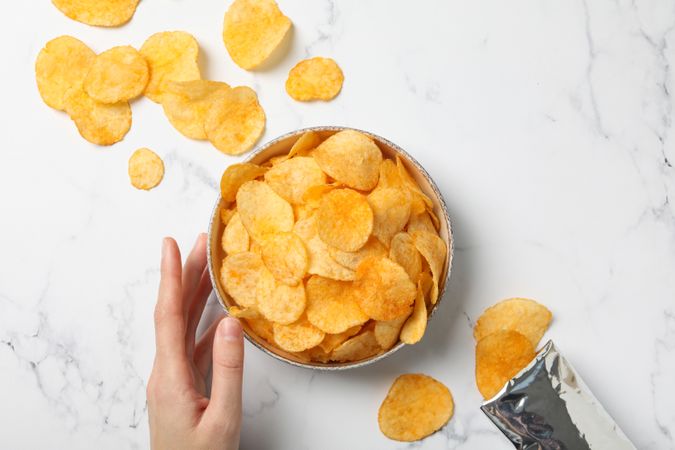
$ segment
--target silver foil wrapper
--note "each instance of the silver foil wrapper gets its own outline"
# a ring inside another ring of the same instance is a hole
[[[488,417],[518,449],[529,450],[572,450],[597,449],[626,450],[635,448],[594,396],[573,368],[560,353],[553,343],[549,341],[530,364],[504,386],[496,396],[482,404],[481,408]]]

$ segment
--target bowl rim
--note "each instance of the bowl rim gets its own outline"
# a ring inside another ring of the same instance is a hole
[[[454,250],[454,243],[452,225],[445,200],[434,180],[420,163],[401,147],[387,139],[368,131],[346,126],[314,126],[299,129],[285,133],[269,141],[254,149],[241,163],[249,162],[279,142],[310,131],[319,132],[337,132],[345,130],[358,131],[387,146],[399,153],[421,173],[428,183],[438,201],[442,216],[447,228],[448,236],[447,271],[438,295],[438,300],[432,308],[427,320],[430,322],[439,306],[447,289],[451,273]],[[268,355],[293,366],[309,369],[325,371],[338,371],[363,367],[384,359],[397,351],[407,344],[400,341],[387,351],[366,359],[354,362],[332,363],[321,363],[313,364],[294,361],[272,351],[261,344],[244,329],[244,337],[253,345]],[[211,249],[215,221],[220,219],[220,206],[222,198],[219,188],[216,201],[211,213],[208,229],[207,265],[214,292],[218,301],[225,312],[229,316],[229,310],[218,288]]]

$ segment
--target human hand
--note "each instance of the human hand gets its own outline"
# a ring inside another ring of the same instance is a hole
[[[233,450],[238,448],[241,423],[241,397],[244,349],[241,325],[237,319],[227,317],[215,322],[196,344],[195,339],[196,330],[212,287],[206,264],[206,234],[200,234],[182,269],[181,256],[176,242],[171,238],[164,238],[162,249],[161,277],[155,315],[156,355],[147,388],[147,392],[151,445],[153,450],[184,449]],[[211,397],[206,396],[206,375],[213,364]]]

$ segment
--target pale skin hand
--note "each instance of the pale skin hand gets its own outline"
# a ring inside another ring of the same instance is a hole
[[[201,234],[182,268],[180,252],[175,241],[165,237],[162,248],[161,277],[155,316],[156,354],[147,390],[151,446],[154,450],[178,449],[233,450],[238,448],[241,423],[241,395],[244,351],[241,325],[237,319],[225,318],[214,323],[196,344],[195,337],[197,326],[212,288],[206,264],[206,236]],[[212,386],[210,398],[206,396],[206,374],[212,365]]]

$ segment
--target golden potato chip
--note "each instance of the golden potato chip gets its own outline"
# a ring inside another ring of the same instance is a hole
[[[425,332],[428,319],[426,306],[421,285],[418,285],[418,289],[412,314],[407,320],[401,330],[400,337],[401,341],[407,344],[415,344],[421,340]]]
[[[335,189],[326,194],[321,201],[317,214],[317,228],[319,236],[323,242],[342,251],[353,252],[361,248],[367,241],[373,229],[373,212],[364,196],[351,189]]]
[[[433,208],[433,203],[431,199],[423,192],[415,180],[410,175],[406,169],[404,164],[401,158],[397,154],[396,158],[396,162],[399,173],[400,178],[402,183],[410,190],[411,194],[414,194],[414,197],[419,198],[427,208]],[[422,212],[419,210],[414,211],[417,213]]]
[[[242,252],[229,255],[224,259],[221,271],[221,281],[227,293],[242,307],[254,307],[256,304],[256,287],[260,278],[267,271],[259,255],[252,252]]]
[[[339,281],[313,275],[307,282],[306,286],[307,304],[307,319],[315,326],[325,332],[333,334],[344,332],[348,329],[366,322],[369,318],[360,308],[354,297],[354,290],[351,282]]]
[[[429,296],[431,289],[433,286],[433,278],[428,269],[420,273],[418,277],[418,283],[422,290],[424,297],[429,299],[429,303],[431,303]]]
[[[381,349],[375,337],[373,330],[368,330],[347,340],[332,351],[330,358],[330,360],[339,362],[358,361],[371,357],[381,352]]]
[[[319,165],[324,172],[339,182],[349,187],[360,190],[371,190],[376,186],[379,178],[379,170],[382,159],[382,153],[372,139],[360,132],[353,130],[343,130],[328,138],[317,147],[313,155]]]
[[[318,275],[337,280],[354,280],[355,272],[337,263],[330,255],[328,247],[320,238],[317,233],[315,215],[299,221],[295,225],[293,231],[302,239],[307,249],[309,260],[309,264],[308,273]]]
[[[423,374],[405,374],[400,376],[395,380],[381,406],[378,413],[378,422],[380,429],[384,435],[391,439],[408,442],[417,441],[432,434],[443,427],[452,417],[454,410],[454,403],[452,395],[447,387],[433,378]]]
[[[245,252],[249,250],[250,239],[248,233],[245,228],[238,213],[234,213],[234,214],[227,224],[223,233],[222,242],[222,247],[227,254],[231,254]]]
[[[269,270],[265,269],[260,273],[257,283],[256,290],[256,306],[259,312],[267,319],[273,322],[281,324],[290,324],[296,321],[301,316],[305,309],[306,303],[306,296],[304,287],[302,283],[295,286],[291,286],[278,282]]]
[[[262,317],[256,309],[252,308],[243,308],[236,306],[230,306],[228,309],[228,315],[240,319],[261,319]]]
[[[442,273],[446,256],[447,250],[445,243],[440,237],[435,234],[423,231],[421,232],[415,232],[411,234],[416,247],[420,253],[425,258],[431,269],[433,280],[433,284],[430,298],[433,305],[437,301],[439,290],[439,280]]]
[[[327,333],[322,341],[318,346],[323,351],[323,355],[320,355],[327,361],[329,358],[330,354],[333,350],[344,342],[351,337],[359,333],[362,327],[359,324],[346,330],[340,333],[332,334]],[[309,356],[313,359],[317,359],[316,358]]]
[[[162,96],[162,104],[165,114],[175,129],[185,136],[192,139],[203,140],[207,139],[205,124],[207,114],[215,102],[220,101],[225,93],[230,89],[229,85],[222,82],[203,80],[193,80],[189,81],[171,81],[165,84]]]
[[[221,178],[220,186],[221,190],[221,195],[224,200],[228,202],[233,202],[236,198],[237,193],[242,184],[255,179],[263,175],[267,169],[251,163],[241,163],[231,165],[225,170]]]
[[[546,307],[533,300],[522,298],[511,298],[500,302],[486,309],[477,321],[474,330],[474,336],[477,341],[497,331],[510,330],[518,332],[530,340],[533,347],[537,346],[541,338],[551,322],[552,314]]]
[[[303,317],[295,323],[285,325],[273,323],[274,340],[278,346],[284,350],[291,352],[299,352],[316,346],[321,343],[325,335],[324,332],[315,327]]]
[[[247,324],[252,332],[259,337],[271,344],[274,344],[274,339],[273,326],[271,322],[263,318],[256,319],[252,318],[243,318],[245,323]]]
[[[295,221],[297,222],[301,220],[305,219],[311,216],[315,213],[315,209],[303,204],[301,205],[292,205],[294,213]]]
[[[376,190],[377,189],[390,188],[398,188],[400,189],[404,187],[400,177],[399,170],[394,161],[390,159],[383,159],[380,165],[379,174],[379,178]]]
[[[316,362],[326,363],[330,361],[330,352],[327,352],[319,345],[298,353],[295,355],[306,360]]]
[[[162,180],[164,173],[164,165],[162,159],[154,152],[146,148],[140,148],[135,151],[128,160],[128,173],[132,185],[138,189],[145,190],[149,190],[157,186]]]
[[[93,26],[114,27],[126,24],[132,17],[140,0],[52,0],[52,3],[63,13],[68,17],[72,19]]]
[[[267,234],[262,244],[262,259],[266,266],[278,281],[291,286],[294,286],[301,282],[307,271],[309,263],[309,260],[305,246],[300,237],[291,232],[280,232]]]
[[[389,247],[392,237],[397,233],[404,229],[410,216],[410,195],[406,192],[397,188],[383,188],[381,189],[376,189],[367,196],[367,200],[374,214],[374,220],[372,234],[380,240],[385,246]]]
[[[333,99],[340,92],[344,80],[344,76],[341,69],[333,59],[320,57],[315,57],[301,61],[290,70],[286,83],[286,91],[292,98],[298,101],[325,100],[324,101]]]
[[[194,37],[188,33],[179,31],[163,32],[154,34],[147,39],[139,51],[147,61],[150,72],[150,78],[143,94],[156,103],[162,103],[167,83],[171,81],[184,81],[197,80],[201,78],[198,61],[199,46]]]
[[[277,3],[273,0],[235,0],[228,9],[225,15],[223,29],[223,41],[228,52],[233,61],[243,69],[250,70],[261,64],[270,56],[283,40],[292,25],[291,21],[279,10]]]
[[[417,282],[419,276],[422,271],[422,258],[416,247],[412,238],[409,233],[403,232],[398,233],[392,238],[389,251],[389,258],[396,263],[403,267],[412,282]]]
[[[338,263],[350,269],[355,270],[364,259],[373,256],[387,256],[387,249],[376,237],[370,237],[364,246],[355,252],[346,252],[330,247],[329,252],[330,256]]]
[[[286,200],[293,204],[300,204],[304,202],[303,196],[311,186],[324,186],[326,182],[326,176],[312,157],[301,157],[299,156],[294,158],[285,160],[274,166],[265,173],[265,180],[276,193]]]
[[[440,229],[440,222],[437,216],[431,208],[427,208],[426,210],[434,227],[436,231]]]
[[[221,220],[224,225],[227,225],[233,216],[236,212],[236,208],[232,209],[222,208],[220,212],[220,214]]]
[[[313,209],[317,209],[320,205],[321,201],[326,194],[331,191],[341,186],[337,183],[333,183],[331,184],[326,184],[311,186],[307,189],[303,195],[302,199],[305,205],[306,206]]]
[[[261,136],[265,128],[266,117],[264,111],[258,101],[255,91],[245,86],[239,86],[231,89],[223,94],[208,110],[204,127],[208,140],[220,151],[229,155],[238,155],[249,150]]]
[[[113,104],[106,104],[98,102],[88,96],[81,86],[69,90],[65,97],[65,110],[76,125],[78,130],[82,137],[93,144],[105,146],[113,144],[122,140],[131,127],[131,120],[132,116],[130,107],[127,101]]]
[[[49,106],[58,110],[65,110],[65,97],[68,90],[82,85],[83,81],[95,59],[96,55],[88,46],[79,40],[70,36],[60,36],[48,42],[40,52],[36,60],[35,68],[36,80],[39,92],[44,102]]]
[[[428,213],[426,211],[416,214],[411,214],[409,222],[407,228],[408,233],[412,233],[422,231],[431,233],[436,235],[436,229],[433,224]]]
[[[412,305],[416,295],[416,289],[403,268],[386,257],[371,257],[364,260],[358,267],[356,273],[357,300],[363,311],[370,317],[376,320],[389,321],[410,313]]]
[[[294,217],[293,210],[290,204],[273,191],[266,183],[259,181],[249,181],[241,185],[236,195],[237,206],[243,224],[251,237],[261,243],[265,236],[272,233],[291,231],[294,224]]]
[[[320,144],[321,140],[319,136],[316,132],[312,131],[307,131],[295,142],[289,151],[287,158],[292,158],[295,156],[308,156],[309,151],[315,148]]]
[[[485,399],[489,399],[499,392],[505,384],[530,362],[535,356],[535,350],[529,339],[516,331],[506,330],[493,333],[482,338],[476,345],[476,382],[479,390]]]
[[[388,350],[394,346],[399,340],[401,330],[408,317],[409,316],[405,315],[389,321],[377,321],[375,324],[374,331],[376,340],[383,350]]]
[[[110,104],[129,100],[140,96],[148,83],[149,77],[148,65],[145,59],[137,50],[130,46],[117,46],[97,55],[84,81],[84,88],[89,96],[100,102]]]

